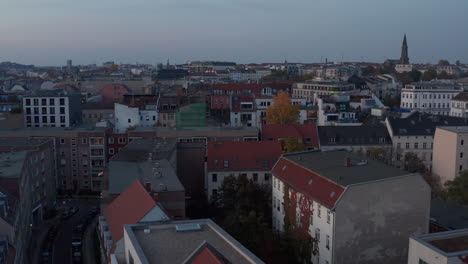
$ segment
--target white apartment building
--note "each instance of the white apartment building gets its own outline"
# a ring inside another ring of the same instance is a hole
[[[451,231],[411,236],[409,240],[409,247],[408,264],[462,264],[468,262],[468,229],[460,229]]]
[[[274,101],[273,97],[271,96],[261,96],[255,98],[255,105],[257,126],[259,127],[263,124],[265,124],[265,120],[266,116],[267,108],[273,105]],[[291,98],[291,103],[294,105],[302,106],[306,106],[306,99],[302,98]],[[298,122],[301,124],[305,123],[304,122],[307,118],[307,110],[303,108],[301,110],[300,108],[300,113]]]
[[[23,99],[24,127],[69,127],[72,125],[80,123],[82,118],[81,111],[81,100],[79,94],[71,94],[58,90],[53,90],[49,91],[42,91],[38,92],[34,95],[24,97]]]
[[[463,91],[462,87],[450,82],[432,81],[430,82],[422,82],[406,85],[401,92],[401,108],[439,115],[450,115],[451,100],[458,94]]]
[[[335,94],[343,92],[357,92],[354,84],[350,83],[333,80],[320,80],[308,80],[302,83],[293,83],[293,98],[302,98],[307,100],[307,102],[313,102],[317,95],[328,95]]]
[[[158,112],[155,106],[153,110],[147,106],[147,109],[141,109],[141,110],[137,107],[130,107],[126,105],[115,103],[114,108],[115,123],[115,127],[116,133],[125,133],[129,127],[133,127],[142,126],[146,127],[153,126],[158,122]]]
[[[402,168],[404,164],[404,155],[409,152],[416,154],[424,163],[429,170],[432,170],[433,152],[433,143],[435,131],[437,126],[463,126],[467,124],[465,119],[456,117],[431,115],[415,112],[405,118],[394,118],[390,117],[386,119],[386,123],[388,131],[392,140],[392,162],[397,167]]]
[[[272,223],[275,230],[281,232],[285,230],[283,219],[287,216],[293,220],[294,230],[312,238],[312,263],[336,264],[353,263],[402,263],[407,260],[408,237],[413,234],[422,234],[428,231],[430,205],[430,188],[419,174],[411,174],[372,160],[366,161],[346,151],[338,151],[320,152],[316,151],[284,154],[272,169],[273,180],[272,189]],[[289,205],[283,198],[288,195]]]
[[[356,118],[357,110],[353,108],[350,102],[350,96],[347,94],[335,94],[328,97],[319,97],[317,100],[318,111],[317,116],[317,125],[320,126],[358,126],[362,124]]]
[[[432,170],[434,174],[438,175],[440,178],[442,186],[448,181],[453,180],[463,171],[468,170],[468,126],[463,126],[459,127],[438,127],[435,132],[433,154]]]
[[[413,65],[409,64],[399,64],[395,65],[395,71],[399,73],[411,72],[413,69]]]
[[[468,117],[468,93],[466,92],[462,92],[455,96],[451,101],[450,112],[450,116],[463,117],[465,118]]]

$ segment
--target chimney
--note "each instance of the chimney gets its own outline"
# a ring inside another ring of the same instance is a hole
[[[351,163],[350,158],[349,157],[345,157],[344,162],[344,166],[346,167],[350,167]]]
[[[151,192],[151,183],[147,181],[144,183],[144,185],[145,189],[149,192]]]

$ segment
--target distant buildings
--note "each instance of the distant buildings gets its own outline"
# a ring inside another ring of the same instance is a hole
[[[423,82],[413,83],[404,87],[401,92],[401,108],[437,115],[450,115],[451,100],[457,95],[463,91],[462,87],[457,85],[452,82],[432,81],[430,82]]]
[[[264,264],[261,260],[248,250],[210,219],[198,219],[200,220],[177,221],[154,223],[148,223],[132,225],[125,225],[124,229],[125,263],[146,264],[200,263],[225,263],[248,264]]]
[[[437,127],[434,138],[433,158],[432,165],[432,171],[435,175],[439,176],[442,186],[448,181],[453,180],[463,171],[468,170],[468,126],[461,126],[445,127]]]
[[[412,235],[409,240],[409,249],[408,264],[423,264],[438,263],[442,264],[457,263],[461,264],[468,262],[468,229],[457,230],[421,235]]]
[[[358,126],[362,124],[357,120],[357,114],[359,110],[351,106],[351,98],[349,94],[334,94],[329,96],[322,96],[317,99],[317,105],[318,109],[317,114],[317,126],[328,126],[332,125],[337,126]]]
[[[262,78],[272,73],[268,71],[244,70],[241,70],[243,71],[233,71],[229,73],[229,78],[234,81],[236,82],[240,82],[247,81],[257,82]]]
[[[330,95],[339,93],[344,92],[355,92],[356,90],[355,85],[351,83],[331,80],[309,80],[303,83],[295,83],[293,86],[293,90],[292,92],[293,98],[302,98],[307,99],[308,102],[313,102],[318,95]]]
[[[467,118],[468,116],[468,92],[462,92],[457,95],[451,99],[450,110],[450,116],[460,117]]]
[[[100,94],[102,97],[102,101],[105,102],[122,102],[124,95],[130,92],[126,85],[120,84],[107,84],[109,85],[105,85],[99,92],[99,96]]]
[[[36,92],[34,95],[24,96],[23,101],[24,121],[25,127],[69,127],[81,123],[82,118],[81,109],[81,98],[79,94],[65,92],[59,89],[55,90],[44,90]]]
[[[280,142],[289,138],[297,139],[299,143],[302,143],[309,150],[320,147],[319,146],[317,131],[317,126],[314,124],[264,124],[261,128],[261,135],[263,141],[280,141]]]
[[[309,152],[284,154],[273,168],[272,200],[273,228],[278,231],[285,231],[285,217],[290,218],[291,230],[298,233],[312,238],[312,263],[350,263],[350,259],[354,263],[402,263],[406,261],[408,249],[408,237],[413,234],[425,234],[428,230],[430,202],[430,188],[419,174],[410,174],[395,168],[390,167],[372,160],[365,160],[346,151],[333,151],[329,152]]]

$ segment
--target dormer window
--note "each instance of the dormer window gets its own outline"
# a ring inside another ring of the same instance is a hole
[[[328,139],[329,143],[335,143],[336,142],[336,138],[334,137],[329,137],[329,141]]]

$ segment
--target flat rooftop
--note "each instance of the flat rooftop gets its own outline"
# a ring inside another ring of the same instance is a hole
[[[0,152],[0,178],[19,178],[21,175],[22,168],[27,155],[28,151],[20,151],[16,152]]]
[[[468,232],[467,234],[455,237],[437,240],[428,241],[429,243],[445,252],[450,253],[468,250]]]
[[[151,155],[151,159],[157,160],[162,159],[169,159],[169,157],[176,147],[177,141],[176,139],[165,139],[160,138],[156,139],[134,139],[129,143],[114,156],[112,157],[112,161],[140,161],[147,160]]]
[[[0,137],[0,146],[13,147],[29,147],[38,146],[43,144],[49,141],[51,139],[45,138],[26,138],[22,137],[16,138],[4,138]]]
[[[411,237],[413,239],[445,256],[450,257],[468,254],[468,229],[461,229],[457,230],[435,233]]]
[[[187,260],[192,259],[205,247],[211,250],[216,255],[228,263],[244,264],[253,263],[264,263],[254,255],[212,221],[208,219],[199,219],[201,220],[181,221],[177,221],[169,223],[150,225],[127,225],[124,227],[140,258],[146,258],[149,263],[167,264],[182,263],[186,263]],[[150,233],[145,232],[144,229],[150,229]],[[186,231],[177,231],[177,227]]]
[[[335,151],[313,151],[294,153],[283,155],[283,157],[311,171],[315,172],[324,177],[327,178],[336,183],[344,186],[372,181],[385,179],[409,174],[408,172],[389,166],[377,161],[371,160],[363,160],[363,157],[353,154],[345,150],[339,150]],[[349,158],[350,162],[350,166],[345,166],[345,158]]]
[[[175,172],[175,170],[167,159],[162,160],[158,160],[138,162],[116,161],[111,161],[109,164],[109,193],[114,194],[119,194],[126,190],[137,178],[143,182],[150,182],[156,192],[173,191],[183,191],[185,190],[178,177]]]
[[[437,128],[441,129],[455,133],[468,133],[468,126],[455,126],[453,127],[439,127]]]

